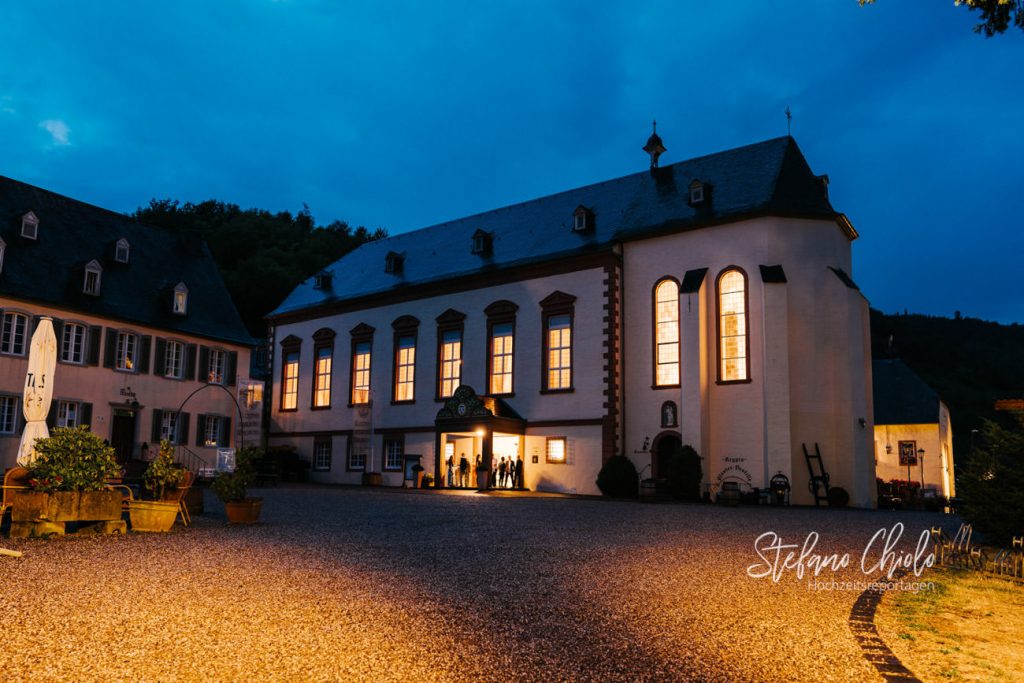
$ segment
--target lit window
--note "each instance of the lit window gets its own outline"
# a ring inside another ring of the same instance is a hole
[[[452,396],[461,382],[462,350],[462,330],[449,330],[442,333],[442,342],[440,352],[440,364],[441,372],[439,394],[442,399]]]
[[[178,424],[177,417],[178,415],[176,411],[164,411],[161,415],[160,431],[159,434],[161,440],[166,440],[173,444],[178,443]]]
[[[116,369],[126,371],[133,371],[136,361],[137,337],[135,334],[124,332],[118,332],[115,362]]]
[[[12,396],[0,396],[0,433],[7,434],[15,434],[17,425],[17,415],[20,408],[21,401],[20,397]]]
[[[656,286],[655,295],[655,328],[656,352],[655,386],[671,386],[680,384],[679,353],[679,284],[671,278],[660,281]]]
[[[283,379],[282,383],[281,410],[297,410],[298,383],[299,367],[299,351],[290,351],[285,353],[282,371]]]
[[[115,261],[121,263],[127,264],[129,262],[130,250],[129,242],[126,239],[122,238],[117,241],[115,248]]]
[[[747,359],[746,282],[746,276],[738,269],[725,270],[720,276],[718,281],[719,303],[719,376],[721,381],[744,381],[749,379]]]
[[[330,406],[331,400],[331,376],[332,370],[333,348],[325,346],[315,348],[316,354],[314,398],[313,407],[326,407]]]
[[[209,353],[208,383],[215,384],[224,384],[226,359],[226,351],[215,349],[211,349]]]
[[[36,240],[38,236],[38,231],[39,221],[33,212],[29,212],[22,217],[21,233],[22,237],[33,240]]]
[[[58,405],[56,423],[58,427],[72,428],[78,426],[79,422],[79,405],[77,402],[65,401],[59,401]]]
[[[263,401],[263,396],[264,386],[262,382],[257,382],[253,381],[248,383],[245,389],[245,402],[246,408],[251,409]]]
[[[74,363],[79,364],[83,363],[84,357],[84,344],[86,332],[85,326],[77,323],[69,323],[64,323],[63,328],[61,346],[61,361],[68,363]]]
[[[204,445],[208,447],[215,447],[221,444],[221,418],[216,416],[208,415],[205,420],[204,435]]]
[[[394,401],[414,401],[414,387],[416,340],[415,336],[402,336],[397,338],[396,345],[395,378]]]
[[[352,383],[351,404],[364,404],[369,402],[370,398],[371,345],[369,341],[355,343],[353,348],[352,365]]]
[[[564,464],[566,461],[566,437],[547,437],[546,459],[548,463],[559,464]]]
[[[317,471],[330,471],[332,463],[332,441],[330,437],[316,437],[314,440],[313,457],[313,469]]]
[[[403,469],[404,440],[400,438],[385,438],[383,443],[384,449],[384,469],[394,471]]]
[[[547,335],[546,339],[547,351],[547,389],[552,390],[568,389],[572,387],[571,348],[571,316],[567,314],[551,315],[547,320]]]
[[[183,375],[184,344],[173,340],[166,341],[164,373],[166,377],[176,379],[181,379]]]
[[[491,357],[490,394],[507,394],[512,392],[513,388],[513,322],[494,324],[491,330]]]
[[[188,290],[184,283],[179,283],[174,289],[172,307],[173,313],[180,315],[185,315],[187,311],[188,295]]]
[[[9,312],[4,314],[3,319],[2,336],[0,336],[0,352],[7,354],[20,355],[24,355],[25,351],[25,339],[27,324],[27,316],[19,313]]]

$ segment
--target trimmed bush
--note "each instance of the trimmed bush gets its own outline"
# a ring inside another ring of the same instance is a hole
[[[700,486],[702,478],[701,459],[696,450],[691,445],[684,445],[675,451],[671,457],[669,463],[667,477],[671,495],[676,499],[696,502],[700,501]]]
[[[28,467],[31,477],[29,484],[34,490],[43,492],[60,491],[97,491],[105,488],[105,479],[120,475],[120,468],[115,459],[115,451],[100,438],[83,425],[75,428],[55,428],[49,437],[38,439],[35,444],[36,458]]]
[[[620,498],[637,498],[639,489],[639,478],[636,468],[630,459],[622,455],[616,455],[609,459],[601,468],[596,483],[605,496]]]
[[[847,491],[841,487],[830,487],[828,494],[828,502],[830,507],[835,507],[839,508],[846,507],[850,501],[850,497]]]

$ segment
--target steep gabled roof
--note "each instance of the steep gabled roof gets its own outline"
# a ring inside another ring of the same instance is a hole
[[[664,232],[691,230],[759,215],[779,215],[833,220],[839,218],[792,137],[783,137],[642,172],[402,234],[360,246],[329,267],[335,276],[333,291],[314,290],[312,279],[299,285],[273,313],[271,317],[374,294],[532,262],[549,261],[610,248],[614,243]],[[715,188],[709,201],[689,206],[688,185],[697,178]],[[573,214],[580,205],[594,211],[596,229],[584,232],[572,231]],[[492,234],[491,250],[485,259],[471,251],[471,238],[479,229]],[[384,273],[384,260],[388,251],[406,255],[401,275]]]
[[[901,360],[873,360],[873,387],[874,419],[875,425],[920,424],[938,424],[940,397],[933,389]]]
[[[197,234],[176,234],[168,230],[140,224],[132,218],[23,183],[0,175],[0,235],[7,245],[0,278],[0,296],[33,302],[102,317],[247,345],[255,343],[244,327],[209,250]],[[82,293],[84,266],[95,259],[103,268],[100,296],[92,296]],[[184,281],[189,291],[187,315],[174,315],[171,305],[174,286]],[[21,238],[21,215],[31,210],[39,219],[38,240]],[[132,245],[128,264],[115,261],[115,245],[123,237]]]

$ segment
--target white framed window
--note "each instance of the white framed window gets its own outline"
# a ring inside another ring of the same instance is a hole
[[[94,260],[85,266],[83,285],[83,293],[94,296],[99,296],[101,289],[101,281],[102,269],[98,262]]]
[[[546,462],[553,464],[564,464],[566,461],[566,437],[548,437],[546,445]]]
[[[315,381],[313,407],[329,407],[331,403],[331,384],[333,353],[333,346],[320,346],[315,349]]]
[[[15,434],[17,426],[17,417],[21,402],[20,397],[14,396],[0,396],[0,434]]]
[[[183,375],[185,345],[181,342],[171,340],[167,340],[165,349],[164,368],[164,373],[166,377],[176,379],[181,379]]]
[[[178,443],[178,413],[175,411],[164,411],[161,415],[161,420],[159,436],[161,440],[166,440],[174,444]]]
[[[402,470],[403,466],[404,446],[404,439],[400,437],[388,437],[383,440],[384,454],[384,470],[393,471]]]
[[[513,348],[514,326],[512,322],[494,324],[491,331],[491,357],[490,394],[508,394],[512,392],[513,384]]]
[[[369,402],[370,386],[371,354],[372,343],[368,341],[354,344],[352,363],[352,385],[351,404],[364,404]]]
[[[204,435],[204,446],[211,447],[215,447],[220,444],[221,432],[221,418],[217,416],[209,415],[205,418]]]
[[[82,324],[70,322],[66,322],[63,326],[61,345],[61,361],[68,363],[82,364],[84,361],[84,350],[86,334],[86,327]]]
[[[281,410],[297,410],[298,381],[299,369],[299,353],[297,350],[284,353],[284,360],[282,370],[282,379]]]
[[[351,437],[348,442],[349,444],[348,459],[347,470],[364,470],[366,465],[366,452],[360,447],[354,446]]]
[[[188,289],[183,282],[175,286],[173,294],[172,310],[174,314],[185,315],[187,311],[188,295]]]
[[[414,389],[416,342],[416,336],[400,336],[396,341],[395,360],[395,377],[394,398],[395,402],[404,401],[413,401],[415,396]]]
[[[137,355],[138,339],[137,335],[127,332],[118,332],[115,360],[115,369],[123,371],[133,371],[137,361]]]
[[[315,437],[313,451],[313,461],[312,466],[315,471],[330,471],[332,464],[332,442],[331,437]]]
[[[27,315],[15,312],[6,312],[3,317],[2,333],[0,333],[0,352],[13,355],[24,355],[26,343],[27,323]]]
[[[570,314],[560,314],[547,317],[547,366],[546,389],[551,390],[563,390],[572,388],[572,369],[571,365],[572,349],[572,319]]]
[[[63,400],[58,402],[58,406],[56,418],[56,425],[59,427],[72,428],[78,426],[80,418],[80,404],[77,402]]]
[[[449,330],[442,333],[442,341],[440,353],[441,357],[440,398],[451,397],[461,382],[462,350],[462,330]]]
[[[130,245],[126,238],[122,238],[117,241],[115,248],[115,261],[120,263],[129,264],[130,252]]]
[[[690,202],[694,204],[702,202],[704,199],[704,186],[701,184],[695,184],[690,187]]]
[[[574,231],[582,231],[586,229],[586,214],[582,212],[578,212],[574,217]]]
[[[218,349],[211,349],[209,353],[208,383],[215,384],[224,384],[226,357],[226,352]]]
[[[23,215],[21,227],[21,236],[28,239],[37,240],[38,236],[38,231],[39,221],[35,214],[31,211]]]

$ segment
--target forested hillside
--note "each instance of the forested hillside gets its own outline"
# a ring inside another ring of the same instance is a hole
[[[138,209],[133,216],[141,222],[180,231],[189,230],[198,231],[209,245],[231,295],[250,333],[257,337],[266,336],[265,317],[303,280],[365,242],[387,236],[383,229],[368,231],[364,226],[353,229],[345,222],[335,221],[325,226],[317,226],[307,207],[295,215],[288,212],[273,213],[258,209],[242,209],[237,205],[211,200],[196,204],[167,199],[153,199],[147,207]]]

